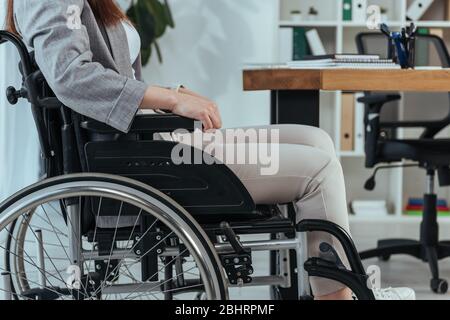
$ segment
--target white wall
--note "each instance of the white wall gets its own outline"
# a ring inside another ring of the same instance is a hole
[[[163,52],[164,62],[161,66],[157,61],[155,54],[152,58],[152,62],[145,68],[144,76],[147,83],[171,86],[181,83],[211,98],[219,104],[224,122],[225,127],[243,126],[269,123],[269,96],[268,92],[250,93],[244,93],[242,87],[242,68],[245,63],[254,62],[272,62],[275,58],[276,25],[278,12],[276,0],[171,0],[176,26],[175,30],[169,30],[159,43]]]

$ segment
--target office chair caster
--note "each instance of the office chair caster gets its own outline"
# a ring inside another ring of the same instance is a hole
[[[433,279],[430,281],[430,285],[433,292],[439,294],[443,294],[447,293],[448,289],[448,283],[446,280],[442,279]]]

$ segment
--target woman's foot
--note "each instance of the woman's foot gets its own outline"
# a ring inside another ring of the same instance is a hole
[[[376,300],[414,300],[416,299],[414,290],[406,287],[401,287],[397,288],[374,289],[372,289]],[[316,300],[355,300],[355,299],[350,289],[346,288],[335,293],[325,296],[316,297]]]
[[[400,287],[398,288],[374,289],[373,288],[373,292],[376,300],[416,300],[415,291],[412,289],[404,287]]]
[[[334,300],[332,301],[339,300],[354,300],[352,295],[352,291],[350,289],[346,288],[343,289],[339,291],[325,296],[321,296],[315,297],[315,300]]]

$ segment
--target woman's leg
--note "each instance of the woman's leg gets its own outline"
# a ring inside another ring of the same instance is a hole
[[[327,132],[322,129],[315,127],[303,125],[282,124],[278,125],[270,125],[251,127],[241,128],[241,130],[257,130],[261,129],[270,130],[278,130],[279,134],[279,139],[278,143],[283,144],[298,144],[317,148],[327,153],[331,156],[336,156],[336,153],[333,141]],[[250,139],[246,142],[253,143],[260,143],[259,136],[247,135]],[[227,130],[225,129],[221,131]]]
[[[278,169],[274,175],[262,175],[262,168],[266,167],[268,163],[262,163],[259,157],[256,164],[237,164],[224,161],[227,166],[239,177],[257,204],[273,204],[295,202],[297,207],[297,221],[304,219],[322,219],[336,223],[349,232],[348,216],[344,178],[341,166],[336,156],[332,140],[323,130],[312,127],[296,125],[281,125],[277,126],[265,126],[242,129],[273,129],[279,131],[279,143],[274,148],[261,142],[258,135],[246,135],[245,143],[241,145],[226,141],[224,145],[215,145],[215,155],[222,154],[225,160],[227,152],[239,150],[247,152],[246,159],[249,159],[249,153],[260,148],[269,148],[269,150],[278,150],[278,154],[273,154],[271,160],[277,162]],[[341,284],[331,280],[315,278],[311,278],[311,286],[316,297],[327,299],[351,299],[350,291]],[[308,250],[310,256],[320,256],[319,246],[323,241],[332,244],[347,267],[346,256],[340,243],[329,234],[317,232],[308,234]]]
[[[310,146],[287,144],[279,144],[279,171],[273,175],[261,175],[261,169],[266,165],[259,162],[255,164],[239,164],[225,163],[239,177],[257,204],[271,204],[295,202],[298,210],[297,222],[303,219],[320,219],[333,222],[341,226],[349,232],[348,215],[344,179],[340,163],[335,156],[331,156],[326,152]],[[344,251],[339,242],[327,233],[316,232],[308,234],[308,250],[310,256],[320,256],[319,245],[323,242],[328,242],[336,249],[344,263],[348,265]],[[338,293],[346,287],[341,284],[330,280],[319,278],[310,278],[314,296],[319,297]],[[242,150],[253,150],[265,146],[260,144],[247,144],[243,146],[233,146]],[[215,146],[221,153],[220,148],[230,148],[229,146]]]

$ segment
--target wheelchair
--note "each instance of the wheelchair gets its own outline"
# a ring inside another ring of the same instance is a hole
[[[104,124],[75,113],[58,101],[47,84],[33,57],[19,37],[6,31],[0,31],[0,44],[10,42],[16,47],[20,56],[19,69],[24,79],[20,91],[10,86],[7,90],[7,99],[13,105],[23,98],[30,102],[41,146],[45,179],[19,192],[0,204],[0,231],[5,240],[0,245],[5,257],[1,272],[3,299],[11,300],[224,300],[229,298],[229,287],[269,286],[272,300],[312,300],[308,277],[321,277],[341,282],[350,288],[358,300],[374,300],[365,271],[353,242],[345,231],[333,223],[317,220],[306,220],[296,223],[294,204],[279,204],[271,206],[256,206],[248,192],[237,177],[223,164],[208,165],[174,164],[171,160],[171,151],[177,143],[152,139],[156,133],[172,132],[179,128],[194,131],[194,121],[171,114],[137,115],[128,134],[123,134]],[[320,245],[321,257],[308,258],[306,251],[307,232],[327,232],[341,241],[351,268],[347,269],[334,249],[327,242]],[[270,251],[270,274],[260,276],[254,268],[254,252]],[[192,148],[192,157],[203,151]]]

